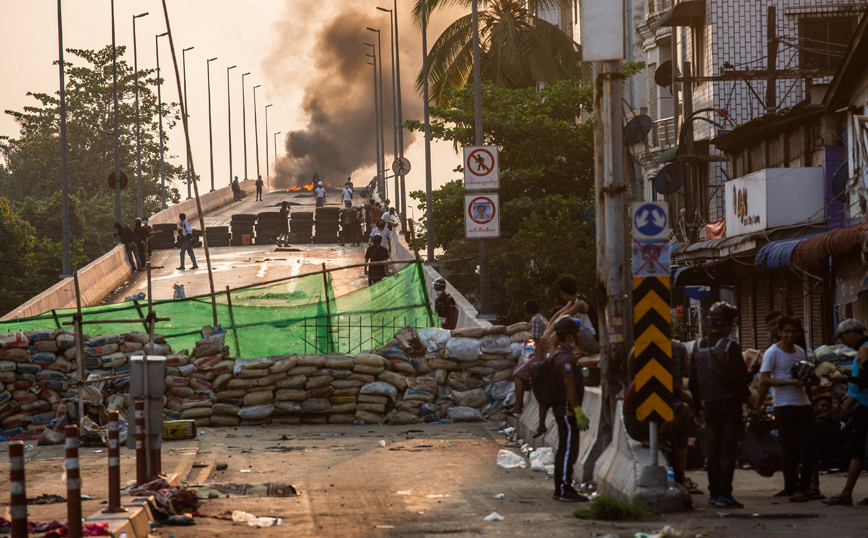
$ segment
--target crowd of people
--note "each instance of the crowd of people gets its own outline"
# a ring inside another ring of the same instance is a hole
[[[144,271],[151,254],[150,239],[152,235],[152,229],[148,224],[146,219],[136,218],[134,221],[134,227],[131,228],[118,222],[114,224],[114,236],[117,241],[124,245],[126,256],[133,271]]]

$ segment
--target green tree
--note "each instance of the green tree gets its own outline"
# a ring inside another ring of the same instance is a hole
[[[574,0],[480,0],[484,8],[479,11],[480,61],[482,81],[494,83],[506,88],[528,88],[542,82],[565,78],[579,79],[588,74],[583,68],[581,60],[581,48],[575,41],[556,26],[534,15],[541,8],[561,8],[574,4]],[[440,103],[445,90],[463,88],[472,77],[472,16],[468,14],[459,18],[446,28],[429,51],[429,89],[432,102]],[[424,8],[427,17],[438,8],[452,7],[469,8],[473,0],[417,0],[414,9],[414,19],[420,24]],[[416,87],[421,91],[423,76],[421,71],[417,77]]]
[[[583,213],[593,201],[593,125],[591,120],[583,122],[577,119],[591,111],[593,91],[590,85],[574,80],[558,80],[537,91],[530,89],[508,89],[487,83],[483,89],[483,120],[486,144],[499,146],[500,165],[501,239],[490,241],[490,264],[493,307],[498,314],[520,313],[523,301],[533,296],[549,307],[559,301],[552,289],[552,282],[562,273],[573,274],[579,279],[583,292],[593,298],[595,266],[594,229],[583,221]],[[477,252],[477,242],[464,240],[463,206],[464,184],[457,178],[434,191],[433,241],[436,248],[445,250],[442,261],[451,281],[464,293],[473,298],[478,294],[478,277],[473,269]],[[460,90],[446,90],[442,105],[431,107],[432,137],[453,142],[456,150],[465,145],[473,145],[473,87],[468,86]],[[418,208],[425,213],[425,193],[417,190],[410,195],[419,202]],[[423,245],[429,238],[424,222],[418,238]],[[421,131],[423,127],[420,122],[409,121],[408,128]]]

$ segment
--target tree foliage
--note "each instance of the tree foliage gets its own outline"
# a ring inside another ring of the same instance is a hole
[[[12,288],[5,281],[2,288],[15,290],[14,299],[0,300],[0,311],[5,311],[56,282],[62,268],[61,238],[60,93],[27,92],[37,102],[19,111],[6,111],[21,126],[18,138],[0,137],[0,160],[5,163],[0,169],[0,198],[9,212],[25,223],[29,234],[19,233],[4,243],[0,255],[9,263],[10,258],[23,259],[17,253],[22,248],[40,251],[39,268],[26,285],[17,280]],[[70,196],[70,228],[72,263],[83,265],[107,252],[113,246],[112,225],[115,220],[115,193],[107,186],[107,176],[114,171],[114,137],[98,130],[114,132],[114,116],[111,45],[97,51],[67,49],[66,82],[68,184]],[[139,69],[141,167],[145,217],[160,210],[160,160],[156,69]],[[136,160],[135,72],[123,58],[125,47],[118,47],[117,56],[120,168],[130,180],[121,197],[121,220],[129,224],[137,214]],[[183,168],[170,163],[174,157],[166,151],[165,156],[167,203],[177,202],[180,198],[177,188],[170,186],[173,180],[183,181]],[[168,149],[168,132],[180,119],[178,104],[163,102],[163,144]]]
[[[592,297],[595,287],[595,235],[593,227],[584,222],[583,214],[594,199],[593,122],[578,119],[591,112],[593,90],[590,85],[573,80],[555,81],[538,91],[531,89],[508,89],[487,83],[483,89],[485,144],[499,146],[500,165],[501,239],[490,241],[490,271],[492,275],[492,300],[495,311],[503,316],[521,314],[523,301],[533,297],[549,307],[559,301],[551,287],[558,274],[574,274],[579,280],[583,292]],[[476,264],[478,242],[464,240],[463,203],[464,188],[461,179],[455,179],[433,192],[435,234],[431,238],[436,248],[445,250],[441,259],[452,283],[472,298],[478,294],[478,276],[472,269]],[[432,137],[453,142],[456,150],[474,143],[473,88],[468,85],[465,89],[445,91],[443,105],[431,106]],[[419,210],[425,211],[425,193],[417,190],[410,195],[419,202]],[[421,131],[423,127],[420,122],[410,121],[407,127]],[[419,240],[424,243],[430,238],[423,225]]]

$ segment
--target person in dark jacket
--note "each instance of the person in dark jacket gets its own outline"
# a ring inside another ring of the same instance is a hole
[[[151,236],[151,227],[146,224],[146,221],[143,222],[141,218],[136,218],[133,230],[139,255],[139,258],[143,265],[149,261],[150,251],[149,244],[149,240]]]
[[[707,469],[709,485],[709,504],[723,508],[743,508],[742,504],[735,500],[732,494],[732,484],[736,460],[738,442],[744,430],[743,423],[742,404],[749,395],[748,386],[752,378],[746,367],[739,344],[729,337],[739,312],[737,308],[724,302],[717,302],[710,309],[711,325],[709,335],[693,343],[691,356],[689,385],[695,404],[695,418],[700,422],[704,421],[708,432],[708,442]]]
[[[440,319],[442,328],[451,330],[456,328],[458,315],[458,310],[455,300],[446,290],[446,279],[439,278],[434,281],[433,286],[436,294],[435,305],[435,311]]]
[[[133,271],[141,271],[144,269],[140,260],[136,242],[136,237],[133,231],[129,226],[116,223],[113,225],[116,230],[115,235],[117,238],[124,246],[126,254]]]
[[[382,236],[374,236],[372,239],[372,244],[367,250],[365,254],[365,263],[385,261],[390,259],[388,250],[381,244],[382,240]],[[368,275],[369,285],[373,284],[380,281],[386,277],[386,265],[372,265],[365,268]]]

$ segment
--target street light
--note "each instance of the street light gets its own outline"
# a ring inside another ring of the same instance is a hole
[[[380,118],[378,94],[377,72],[376,49],[373,44],[367,43],[363,44],[372,48],[372,53],[365,55],[373,59],[373,63],[369,62],[367,63],[373,66],[374,84],[375,123],[376,162],[377,174],[378,179],[377,186],[382,202],[386,199],[385,186],[385,174],[381,167],[380,150],[380,139],[379,135],[380,129]]]
[[[268,137],[268,108],[274,105],[271,104],[265,105],[265,130],[266,138],[265,142],[266,150],[266,181],[268,181],[270,174],[269,157],[269,153],[267,141]]]
[[[431,142],[429,88],[429,69],[427,35],[427,14],[423,13],[422,20],[422,43],[423,61],[422,65],[424,128],[424,136],[426,191],[426,224],[427,246],[427,262],[432,265],[435,261],[434,244],[433,201],[433,194],[431,164]]]
[[[133,16],[134,61],[135,83],[135,100],[136,114],[135,118],[136,124],[136,148],[137,170],[137,216],[143,219],[143,187],[141,169],[140,125],[139,91],[138,80],[137,57],[136,23],[136,19],[146,16],[150,13],[146,12],[141,14]]]
[[[278,155],[277,136],[283,132],[277,132],[273,134],[274,138],[274,153],[276,161],[277,162]]]
[[[247,149],[246,126],[246,104],[245,93],[244,78],[252,73],[249,72],[242,75],[242,97],[243,115],[242,119],[243,123],[243,137],[244,159],[244,179],[247,180],[248,178],[248,154]]]
[[[381,37],[380,30],[369,27],[367,27],[367,30],[376,33],[378,37],[378,44],[376,48],[380,56],[379,69],[379,103],[380,125],[380,144],[381,150],[380,157],[382,160],[381,168],[383,172],[384,184],[387,171],[385,160],[385,152],[386,154],[384,135],[384,118],[385,114],[383,102],[383,92],[382,59]],[[397,186],[397,178],[396,180],[396,188]]]
[[[227,68],[227,91],[228,113],[228,127],[229,149],[229,185],[232,185],[233,175],[232,150],[231,121],[231,96],[230,85],[229,70],[238,67],[234,65]]]
[[[114,141],[114,161],[115,193],[115,210],[116,222],[121,222],[121,203],[120,170],[120,158],[119,137],[117,133],[119,129],[118,101],[117,64],[116,41],[114,0],[111,0],[112,32],[112,67],[113,89],[114,123],[114,130],[116,134]]]
[[[58,0],[57,5],[59,60],[60,118],[61,168],[62,210],[62,278],[69,277],[71,272],[70,249],[69,218],[68,173],[67,159],[68,147],[66,135],[66,111],[65,88],[65,71],[62,26],[62,7],[61,0]]]
[[[163,118],[162,111],[161,90],[162,80],[160,76],[159,49],[159,38],[168,35],[168,31],[157,35],[155,39],[156,45],[157,72],[158,86],[158,100],[159,122],[160,155],[161,185],[161,209],[167,209],[166,198],[165,171],[164,149],[163,132]],[[120,184],[119,181],[115,183]]]
[[[187,98],[186,70],[185,53],[190,50],[194,49],[194,47],[190,47],[182,49],[183,76],[184,90],[184,100],[185,110],[189,112],[189,102]],[[191,190],[190,164],[191,162],[190,147],[187,145],[187,171],[186,169],[188,194],[187,199],[192,199]],[[189,130],[189,113],[187,113],[187,124]]]
[[[214,176],[213,153],[213,141],[212,124],[211,101],[210,71],[210,63],[218,58],[215,57],[207,60],[206,64],[207,68],[208,103],[209,117],[209,137],[210,159],[211,192],[215,191],[214,184]]]
[[[402,130],[400,116],[400,86],[398,83],[398,63],[396,59],[396,53],[399,57],[399,52],[396,50],[397,46],[397,36],[398,34],[396,13],[397,9],[397,0],[395,0],[395,10],[379,7],[376,9],[390,14],[391,43],[392,65],[393,117],[395,126],[393,130],[394,152],[395,158],[403,157]],[[406,201],[404,198],[404,176],[395,175],[396,189],[394,194],[396,198],[397,209],[402,223],[401,227],[402,231],[406,231]],[[397,187],[399,180],[401,185],[400,196]],[[399,140],[401,144],[401,149],[399,152]]]
[[[256,163],[257,179],[259,178],[260,174],[259,152],[258,141],[258,124],[257,119],[256,94],[256,89],[262,86],[261,85],[257,85],[253,87],[254,107],[254,126],[255,136],[256,158]]]

